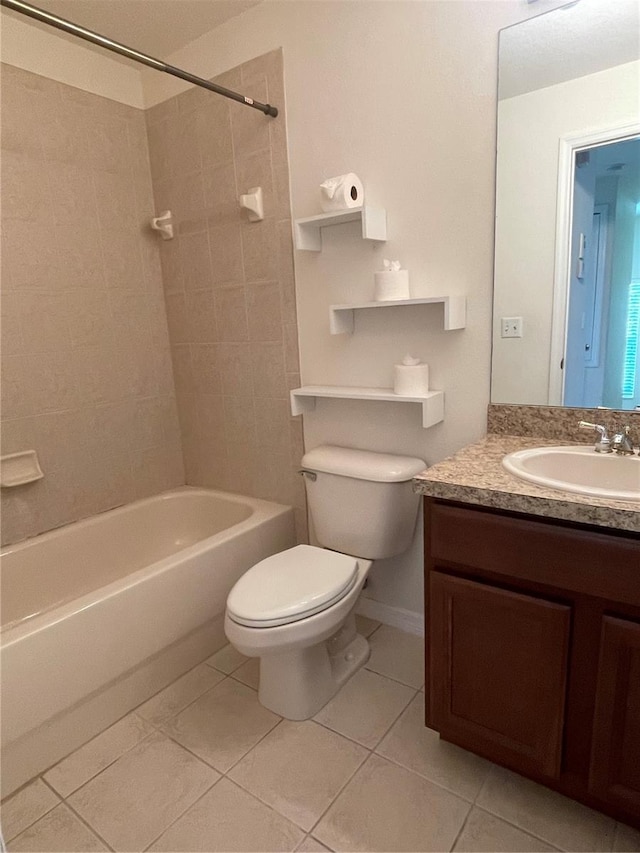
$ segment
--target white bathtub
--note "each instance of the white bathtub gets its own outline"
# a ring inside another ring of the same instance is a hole
[[[1,654],[2,694],[2,774],[3,796],[64,756],[225,644],[223,621],[226,598],[235,581],[255,562],[295,544],[292,508],[216,491],[185,487],[116,509],[6,548],[1,552],[2,614]]]

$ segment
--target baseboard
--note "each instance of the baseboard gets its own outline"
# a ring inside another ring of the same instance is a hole
[[[424,636],[424,617],[422,613],[412,611],[382,603],[371,598],[361,597],[356,607],[356,613],[419,636]]]

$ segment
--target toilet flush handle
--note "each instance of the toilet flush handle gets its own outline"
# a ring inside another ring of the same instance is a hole
[[[297,472],[303,476],[308,476],[311,481],[315,482],[317,478],[317,473],[313,471],[306,469],[301,469]]]

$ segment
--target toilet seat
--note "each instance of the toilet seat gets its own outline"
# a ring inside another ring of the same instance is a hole
[[[289,624],[327,609],[348,594],[357,580],[358,563],[355,557],[307,545],[300,545],[260,561],[243,575],[231,591],[227,603],[227,612],[230,619],[238,624],[250,627],[271,627]]]

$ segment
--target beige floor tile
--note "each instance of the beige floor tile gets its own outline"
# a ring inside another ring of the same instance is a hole
[[[613,849],[616,853],[638,853],[640,850],[640,831],[624,824],[618,823],[616,827],[615,838]]]
[[[357,632],[366,638],[368,638],[376,629],[380,627],[381,623],[368,617],[356,613],[355,618]]]
[[[104,851],[108,849],[70,810],[66,805],[60,804],[13,840],[8,846],[8,851],[23,851],[47,853],[70,853],[75,850],[81,853],[93,853],[93,851]]]
[[[203,794],[220,777],[216,772],[157,731],[124,755],[70,797],[69,804],[117,851],[142,850]]]
[[[202,663],[188,672],[136,709],[136,713],[152,724],[157,725],[174,716],[188,706],[193,701],[224,679],[224,674]]]
[[[463,829],[455,845],[454,851],[466,851],[466,853],[534,853],[552,851],[557,849],[490,814],[474,807],[471,812]]]
[[[387,625],[383,625],[370,637],[371,655],[366,668],[415,688],[420,688],[424,682],[424,638],[404,632]]]
[[[288,820],[224,777],[159,838],[149,849],[156,851],[182,851],[212,853],[220,851],[294,851],[303,836],[302,831]]]
[[[233,672],[233,678],[245,684],[255,690],[258,690],[259,685],[260,663],[260,658],[250,658]]]
[[[376,755],[372,755],[345,788],[313,831],[315,837],[335,850],[346,851],[446,851],[450,850],[470,809],[470,804],[427,780]]]
[[[151,733],[154,729],[134,713],[131,713],[68,756],[44,775],[45,780],[64,798],[80,787]]]
[[[248,659],[234,648],[231,644],[228,644],[221,649],[205,661],[206,664],[226,674],[231,674]]]
[[[414,696],[414,689],[362,668],[343,686],[339,692],[314,718],[317,722],[354,740],[369,748],[374,748],[402,711]]]
[[[615,825],[612,819],[577,802],[502,768],[493,767],[481,792],[476,801],[477,805],[565,851],[607,851],[612,849]]]
[[[424,694],[418,693],[409,706],[376,749],[377,753],[420,774],[466,799],[474,801],[492,765],[488,762],[472,753],[441,740],[437,732],[424,726]]]
[[[2,802],[1,809],[1,820],[5,841],[12,839],[56,806],[61,801],[41,779],[37,779],[32,782]]]
[[[173,738],[224,774],[278,723],[280,718],[260,705],[255,691],[234,679],[226,679],[193,703],[177,716],[163,724],[162,729]]]
[[[338,792],[368,755],[362,747],[311,721],[295,722],[285,720],[239,763],[229,775],[235,781],[306,830],[310,830]]]
[[[324,853],[330,850],[326,846],[317,841],[313,836],[308,835],[296,850],[300,853]]]

